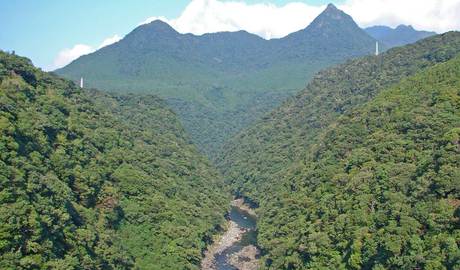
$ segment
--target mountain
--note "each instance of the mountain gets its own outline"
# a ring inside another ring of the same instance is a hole
[[[329,4],[324,12],[323,12],[316,18],[312,22],[306,29],[293,33],[283,39],[288,45],[286,49],[293,48],[296,50],[296,54],[303,52],[312,54],[328,56],[340,54],[347,54],[343,57],[348,57],[350,52],[354,52],[353,56],[362,52],[371,52],[375,45],[370,46],[372,41],[366,33],[356,24],[351,16],[336,8],[333,4]]]
[[[326,66],[343,61],[351,57],[373,53],[375,41],[354,23],[352,18],[330,4],[323,13],[307,28],[280,39],[266,40],[244,31],[215,33],[198,36],[190,34],[180,34],[164,22],[158,21],[139,26],[120,41],[91,54],[83,56],[61,69],[55,71],[58,74],[77,82],[83,76],[88,86],[114,92],[154,93],[165,99],[179,116],[194,142],[207,154],[215,154],[221,145],[231,136],[277,106],[287,97],[301,89],[314,73]]]
[[[376,39],[380,41],[388,47],[395,47],[413,43],[417,41],[437,34],[435,32],[421,31],[415,30],[412,26],[408,25],[398,25],[395,29],[385,26],[377,26],[369,27],[364,29],[369,35]]]
[[[432,67],[380,92],[373,100],[356,109],[351,110],[322,132],[319,142],[307,159],[297,164],[281,178],[284,185],[277,186],[277,193],[262,205],[263,217],[259,223],[259,242],[267,253],[264,259],[267,269],[460,269],[459,221],[460,217],[460,116],[460,56],[452,60]]]
[[[41,71],[32,66],[28,59],[0,52],[0,220],[0,269],[199,269],[202,252],[222,222],[228,201],[221,177],[191,143],[175,114],[156,96],[114,96],[93,90],[81,90],[71,82]]]
[[[286,101],[278,108],[264,117],[252,126],[239,133],[224,146],[222,152],[216,160],[219,167],[236,191],[241,192],[257,200],[263,196],[270,196],[266,191],[276,182],[280,174],[295,161],[304,159],[308,148],[317,143],[315,140],[320,131],[329,125],[343,113],[370,100],[381,90],[398,82],[405,77],[413,75],[423,69],[451,59],[460,51],[460,35],[456,31],[423,40],[412,45],[392,49],[378,57],[370,56],[348,61],[335,67],[323,70],[317,74],[303,91]]]
[[[428,269],[432,268],[455,269],[459,267],[460,256],[458,247],[460,199],[458,169],[460,164],[458,142],[460,122],[459,92],[460,82],[460,32],[451,32],[422,40],[414,44],[392,49],[378,56],[366,56],[319,72],[302,92],[291,98],[251,127],[241,132],[225,145],[223,153],[216,159],[219,167],[236,194],[246,197],[259,205],[258,242],[263,251],[263,269]]]

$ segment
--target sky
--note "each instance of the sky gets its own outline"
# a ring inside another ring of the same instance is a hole
[[[267,39],[281,37],[306,27],[330,2],[351,15],[360,26],[384,25],[395,27],[400,24],[411,24],[417,29],[435,31],[440,33],[452,30],[460,30],[460,0],[245,0],[113,0],[109,1],[81,0],[0,0],[0,49],[10,51],[14,50],[17,54],[29,57],[34,64],[46,70],[53,70],[69,63],[83,54],[87,54],[117,41],[141,24],[157,19],[164,20],[181,33],[202,34],[212,32],[245,30]]]

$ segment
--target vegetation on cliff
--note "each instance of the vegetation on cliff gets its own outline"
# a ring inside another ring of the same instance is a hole
[[[211,235],[221,222],[228,199],[224,192],[221,177],[191,143],[173,112],[166,108],[164,102],[153,96],[140,98],[135,96],[114,97],[94,91],[81,90],[71,82],[41,71],[32,66],[28,59],[0,52],[0,220],[0,269],[128,269],[133,267],[143,269],[198,269],[202,251]]]

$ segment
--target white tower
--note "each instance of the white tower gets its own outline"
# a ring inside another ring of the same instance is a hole
[[[378,56],[379,54],[379,44],[380,43],[376,42],[376,48],[375,55]]]
[[[82,78],[81,76],[80,83],[80,88],[83,88],[84,84],[83,76]]]

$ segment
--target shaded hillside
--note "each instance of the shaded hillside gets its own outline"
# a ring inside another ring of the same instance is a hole
[[[354,56],[363,54],[362,52],[370,53],[374,51],[375,41],[367,35],[365,31],[359,28],[351,16],[336,8],[333,4],[329,4],[324,12],[314,19],[310,25],[305,29],[293,33],[279,40],[272,40],[273,43],[279,42],[283,49],[288,50],[293,50],[289,56],[294,57],[300,57],[309,56],[304,59],[314,59],[318,57],[332,57],[338,59],[345,59],[350,58],[350,55]]]
[[[348,111],[321,133],[316,145],[311,148],[305,160],[296,163],[278,177],[278,184],[272,187],[271,197],[261,201],[258,241],[266,253],[263,269],[448,269],[460,269],[460,56],[445,63],[439,64],[382,91],[371,101]]]
[[[224,150],[217,160],[219,167],[235,191],[242,193],[257,201],[270,197],[271,193],[266,191],[279,180],[279,176],[284,174],[286,169],[296,161],[304,159],[307,154],[307,149],[317,142],[317,136],[321,130],[328,126],[342,114],[372,99],[382,90],[396,83],[405,78],[434,65],[451,59],[460,52],[460,33],[452,32],[423,40],[413,45],[392,49],[377,57],[371,56],[349,61],[344,64],[319,72],[304,91],[289,100],[273,112],[266,116],[255,125],[240,133],[224,146]]]
[[[0,205],[0,269],[166,269],[198,269],[202,251],[211,235],[222,221],[222,214],[225,210],[227,199],[222,193],[222,181],[218,174],[190,143],[175,115],[158,98],[151,96],[141,98],[134,96],[114,97],[99,93],[82,91],[72,83],[34,68],[28,59],[0,52]]]
[[[415,30],[412,26],[400,25],[394,29],[386,26],[377,26],[369,27],[364,29],[369,35],[378,40],[390,48],[409,44],[414,43],[421,39],[426,38],[437,34],[435,32],[423,31],[419,31]]]
[[[305,29],[281,39],[265,40],[255,35],[242,31],[207,34],[200,36],[179,33],[165,23],[158,21],[139,26],[120,41],[89,55],[83,56],[56,72],[75,81],[84,77],[88,86],[121,93],[131,92],[154,93],[166,99],[181,119],[186,129],[200,149],[209,154],[215,153],[225,140],[267,112],[279,105],[282,100],[303,88],[312,75],[320,69],[352,57],[373,53],[375,41],[354,23],[353,19],[330,4],[327,9],[310,25]]]

